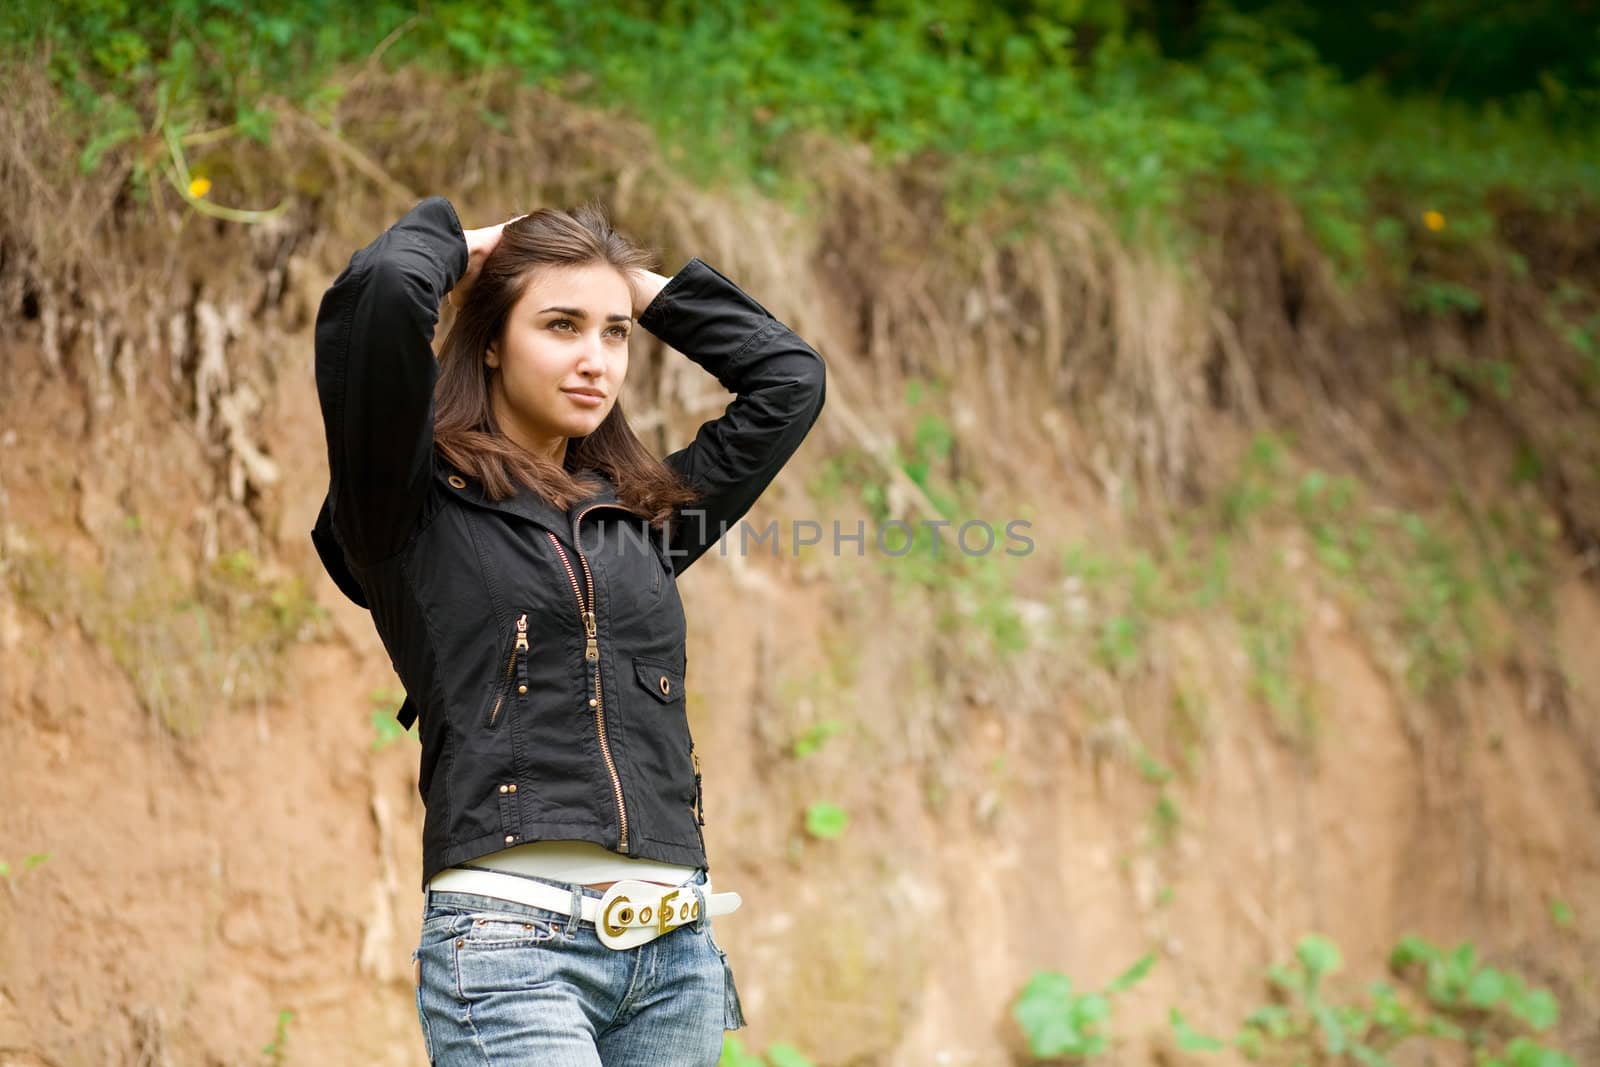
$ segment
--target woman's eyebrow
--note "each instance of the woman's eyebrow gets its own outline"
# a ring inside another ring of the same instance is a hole
[[[579,319],[587,319],[588,315],[583,309],[553,306],[542,309],[539,313],[555,312]],[[606,317],[607,322],[632,322],[632,316],[614,313]]]

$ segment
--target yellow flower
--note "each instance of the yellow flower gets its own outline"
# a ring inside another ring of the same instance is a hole
[[[1429,231],[1437,232],[1443,229],[1445,225],[1445,218],[1440,212],[1431,209],[1423,213],[1423,223]]]
[[[212,184],[210,180],[204,177],[194,177],[189,184],[189,193],[191,197],[196,199],[204,197],[210,189]]]

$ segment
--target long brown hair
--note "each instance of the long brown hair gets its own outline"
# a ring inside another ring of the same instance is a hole
[[[519,484],[526,485],[563,511],[592,494],[598,485],[576,474],[585,469],[599,470],[611,480],[621,503],[659,525],[680,505],[693,500],[697,495],[643,445],[627,424],[620,398],[593,433],[569,440],[562,466],[528,452],[503,435],[495,421],[490,401],[491,368],[483,361],[489,344],[501,338],[511,310],[542,267],[608,265],[616,269],[633,290],[629,270],[653,265],[648,253],[613,230],[603,211],[593,204],[569,212],[543,208],[506,225],[493,252],[485,260],[442,343],[435,395],[434,443],[443,459],[482,482],[487,495],[496,500],[513,496]]]

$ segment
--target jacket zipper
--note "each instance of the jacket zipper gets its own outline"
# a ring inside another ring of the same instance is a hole
[[[694,811],[697,833],[700,837],[702,850],[704,849],[703,826],[704,827],[702,777],[699,759],[691,744],[690,754],[693,766],[695,789],[695,800]]]
[[[517,620],[514,646],[507,663],[504,680],[497,695],[489,720],[489,726],[494,727],[499,712],[509,691],[519,656],[527,653],[529,649],[527,634],[527,616],[525,612]],[[526,692],[525,684],[521,691]]]
[[[592,572],[580,547],[576,550],[585,581],[581,588],[570,559],[554,533],[545,531],[562,562],[575,595],[586,638],[585,661],[593,665],[594,696],[588,701],[594,713],[601,752],[613,787],[619,818],[619,852],[628,853],[628,822],[620,778],[609,746],[605,723]],[[579,542],[578,531],[583,517],[600,505],[594,505],[579,513],[574,522],[574,541]]]

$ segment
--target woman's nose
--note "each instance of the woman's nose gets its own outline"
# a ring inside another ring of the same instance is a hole
[[[588,340],[581,348],[578,365],[578,372],[589,375],[599,375],[604,373],[606,362],[606,357],[600,340],[596,337]]]

